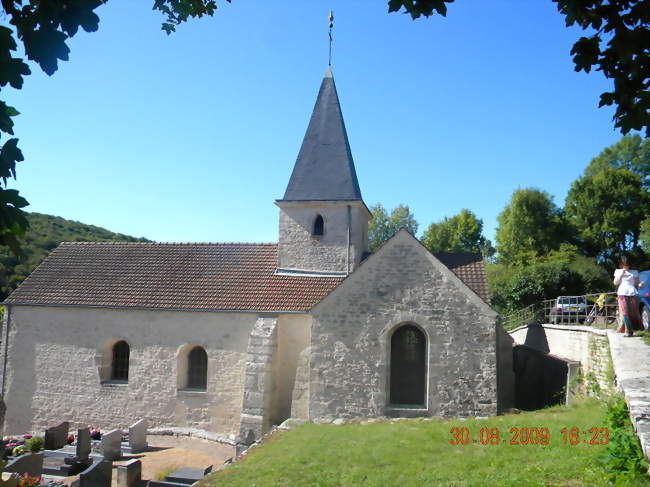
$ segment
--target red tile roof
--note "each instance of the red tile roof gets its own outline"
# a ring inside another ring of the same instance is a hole
[[[480,254],[468,253],[435,253],[434,255],[481,298],[487,303],[490,303],[484,264],[483,260]]]
[[[211,244],[105,243],[68,243],[64,242],[5,300],[6,304],[70,305],[84,306],[235,311],[308,311],[342,281],[342,277],[320,277],[276,275],[277,244],[243,244],[239,243]],[[448,254],[440,259],[485,300],[487,296],[482,261],[455,260]]]

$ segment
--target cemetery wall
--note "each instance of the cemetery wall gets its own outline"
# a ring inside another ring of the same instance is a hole
[[[401,231],[368,259],[333,292],[313,308],[309,394],[309,419],[327,421],[335,418],[372,417],[397,414],[409,414],[452,417],[476,415],[484,416],[497,414],[497,314],[406,231]],[[401,324],[415,324],[427,337],[427,389],[425,410],[411,411],[389,404],[390,380],[390,351],[392,334]]]
[[[63,421],[70,421],[72,428],[89,425],[104,428],[124,427],[146,416],[150,427],[161,426],[195,427],[225,434],[237,435],[241,412],[248,336],[257,318],[255,313],[224,313],[132,310],[89,308],[13,306],[8,314],[10,318],[5,393],[7,409],[5,434],[18,434],[30,431],[37,432]],[[179,356],[191,345],[199,345],[205,348],[208,358],[208,384],[205,392],[178,389]],[[118,383],[107,380],[111,347],[118,340],[126,340],[130,347],[129,383]]]

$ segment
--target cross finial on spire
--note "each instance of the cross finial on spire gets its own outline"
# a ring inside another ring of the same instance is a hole
[[[333,40],[332,35],[332,31],[334,18],[333,11],[331,10],[328,17],[329,23],[329,58],[328,65],[331,66],[332,54],[332,42]]]

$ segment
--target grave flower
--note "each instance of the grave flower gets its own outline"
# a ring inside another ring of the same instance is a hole
[[[23,455],[26,451],[24,447],[25,446],[20,445],[15,447],[14,447],[12,451],[13,456],[18,456]]]
[[[38,487],[41,482],[41,478],[39,477],[30,476],[26,471],[23,475],[18,475],[18,480],[17,487]]]

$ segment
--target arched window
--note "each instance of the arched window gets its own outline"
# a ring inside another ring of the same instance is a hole
[[[113,345],[112,354],[111,377],[112,380],[128,381],[130,346],[124,341],[119,341]]]
[[[314,236],[322,236],[324,233],[324,221],[322,216],[318,214],[314,221],[313,229],[312,234]]]
[[[206,389],[207,385],[207,352],[201,347],[196,345],[190,352],[188,356],[187,383],[187,388],[200,389]]]
[[[426,364],[426,338],[423,332],[417,327],[413,325],[405,325],[398,328],[393,334],[391,340],[390,373],[390,403],[395,404],[414,405],[425,406]]]

